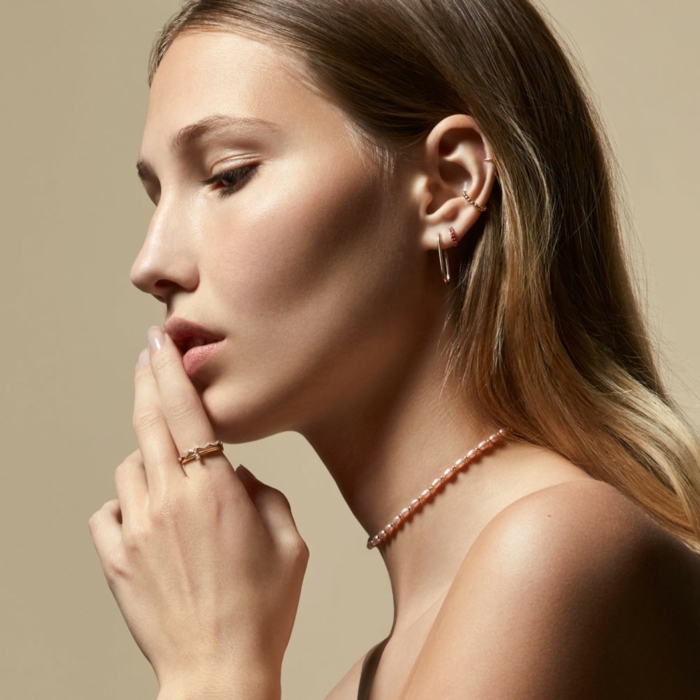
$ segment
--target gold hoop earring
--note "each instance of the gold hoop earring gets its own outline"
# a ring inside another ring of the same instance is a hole
[[[440,267],[444,283],[449,283],[450,281],[449,263],[446,255],[442,247],[441,236],[438,232],[437,236],[438,242],[438,251]]]
[[[482,212],[486,212],[487,211],[487,207],[483,207],[478,204],[470,198],[466,190],[462,192],[463,196],[466,200],[470,204]]]

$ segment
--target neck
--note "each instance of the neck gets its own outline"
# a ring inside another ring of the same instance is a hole
[[[332,475],[349,507],[369,537],[376,534],[450,466],[499,428],[483,419],[455,388],[444,384],[445,368],[441,355],[435,352],[411,364],[405,376],[394,382],[395,391],[383,386],[359,406],[346,407],[342,415],[337,415],[303,433]],[[406,624],[434,603],[449,588],[469,547],[482,527],[489,512],[489,498],[493,489],[491,471],[498,460],[501,447],[497,446],[472,463],[446,484],[389,538],[377,548],[387,567],[395,602],[395,626]],[[367,556],[377,556],[376,552],[368,551]]]

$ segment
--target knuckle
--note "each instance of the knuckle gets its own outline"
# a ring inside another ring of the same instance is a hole
[[[120,548],[114,548],[105,559],[103,565],[106,578],[111,582],[118,582],[128,579],[130,575],[130,569],[128,565],[128,558],[125,552]]]
[[[150,539],[151,530],[142,522],[135,522],[130,524],[130,527],[123,532],[123,545],[126,552],[132,555],[141,550],[146,542]]]
[[[310,553],[308,546],[298,533],[295,533],[285,538],[283,545],[284,552],[289,558],[296,562],[306,563],[309,559]]]
[[[128,456],[122,463],[117,466],[115,470],[114,481],[117,486],[128,481],[133,470],[136,467],[140,464],[141,454],[139,449],[137,451]]]
[[[103,505],[101,510],[114,513],[118,512],[120,509],[120,503],[118,499],[111,499]]]
[[[99,526],[100,518],[100,511],[97,511],[92,514],[88,520],[88,525],[90,532],[94,533]]]
[[[291,505],[288,499],[285,494],[281,491],[277,489],[272,487],[268,487],[269,491],[268,493],[268,497],[275,505],[277,507],[285,508],[291,511]]]

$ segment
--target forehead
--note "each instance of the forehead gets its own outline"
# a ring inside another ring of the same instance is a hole
[[[175,133],[184,126],[194,123],[213,114],[229,114],[241,118],[259,119],[291,126],[306,119],[316,111],[333,110],[329,102],[303,80],[300,62],[288,52],[265,43],[230,32],[186,32],[177,37],[166,53],[155,75],[151,86],[144,138],[144,145]]]

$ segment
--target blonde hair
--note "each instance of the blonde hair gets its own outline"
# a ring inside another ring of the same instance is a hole
[[[612,156],[598,115],[586,93],[580,72],[539,12],[528,0],[189,0],[164,27],[152,48],[149,85],[166,51],[178,35],[186,31],[234,31],[274,41],[300,58],[319,87],[334,96],[359,129],[391,165],[447,115],[463,113],[473,115],[495,154],[499,176],[486,214],[471,235],[471,248],[462,259],[454,302],[457,333],[450,349],[450,369],[487,416],[529,442],[555,450],[594,476],[615,486],[692,549],[700,553],[700,442],[664,389],[628,272],[622,242]]]

